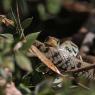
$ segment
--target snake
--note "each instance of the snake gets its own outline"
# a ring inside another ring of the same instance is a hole
[[[77,58],[78,54],[79,54],[79,50],[78,46],[71,41],[68,41],[68,40],[64,42],[60,44],[59,43],[56,47],[48,46],[47,44],[37,41],[33,44],[42,52],[43,53],[44,53],[47,58],[51,60],[58,69],[64,73],[65,72],[69,70],[80,68],[84,67],[85,66],[89,65],[89,63],[83,62],[85,63],[77,62],[78,61],[74,59]],[[95,70],[94,68],[89,70],[84,70],[80,72],[75,73],[73,74],[79,77],[81,76],[86,78],[89,79],[95,80]]]

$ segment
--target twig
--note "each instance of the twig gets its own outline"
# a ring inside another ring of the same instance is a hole
[[[95,64],[95,56],[89,55],[82,55],[83,60],[85,60],[85,62],[88,62],[92,64]]]
[[[85,70],[89,70],[95,68],[95,64],[91,64],[86,62],[84,62],[76,58],[75,59],[76,61],[82,63],[82,64],[86,64],[88,65],[80,68],[79,68],[71,70],[65,71],[68,72],[72,72],[72,73],[76,72],[80,72]]]
[[[92,90],[90,88],[80,83],[76,83],[79,84],[77,85],[87,90]]]
[[[91,89],[83,84],[79,83],[76,83],[78,84],[70,87],[72,89],[79,87],[79,86],[89,91],[90,89],[91,91]]]

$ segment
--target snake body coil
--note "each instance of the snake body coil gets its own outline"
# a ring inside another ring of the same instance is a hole
[[[47,57],[48,58],[58,67],[56,68],[60,68],[58,69],[63,72],[74,69],[81,68],[81,67],[89,65],[89,64],[86,63],[82,64],[81,62],[77,62],[75,59],[77,56],[79,52],[78,48],[75,44],[70,41],[66,41],[60,45],[59,45],[56,47],[52,47],[48,46],[45,44],[38,41],[37,40],[34,44],[40,51],[44,53]],[[93,79],[94,81],[95,77],[95,69],[89,69],[91,70],[82,71],[77,73],[76,75],[78,76],[82,76],[89,79]]]

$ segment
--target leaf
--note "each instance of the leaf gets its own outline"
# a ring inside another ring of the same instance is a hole
[[[31,94],[31,90],[23,84],[22,83],[20,85],[20,89],[25,93],[23,94],[27,93],[25,94]]]
[[[9,33],[5,33],[7,34],[0,34],[1,37],[8,38],[13,38],[13,35]]]
[[[29,49],[38,36],[40,32],[35,32],[37,33],[32,33],[26,36],[26,43],[24,43],[22,49],[27,50]]]
[[[0,48],[2,49],[3,46],[4,52],[3,50],[3,54],[7,53],[13,48],[11,48],[14,41],[13,35],[8,33],[4,34],[0,34],[0,38],[1,38],[0,42],[1,42]]]
[[[60,44],[58,43],[59,41],[60,40],[54,37],[49,36],[47,40],[45,42],[46,44],[52,47],[56,47]]]
[[[0,22],[4,23],[6,26],[10,26],[10,25],[14,26],[14,21],[13,21],[9,19],[5,17],[7,16],[1,15],[0,16]]]
[[[14,39],[12,34],[7,33],[5,34],[0,34],[0,38],[1,37],[5,38],[8,43],[13,43]]]
[[[4,57],[4,59],[2,60],[4,60],[2,65],[4,69],[5,68],[8,68],[12,71],[16,70],[15,69],[13,58],[12,56],[7,56],[9,57]]]
[[[12,4],[12,0],[3,0],[2,2],[4,10],[7,11],[9,11],[12,5],[10,4]]]
[[[32,45],[31,49],[29,49],[30,53],[32,50],[40,60],[53,71],[59,74],[60,75],[62,75],[55,65],[50,61],[52,60],[50,60],[41,52],[34,46]]]
[[[27,71],[32,72],[31,62],[30,61],[26,56],[19,52],[16,52],[15,55],[16,62],[18,66],[22,69]]]
[[[22,27],[25,29],[29,27],[31,23],[33,18],[29,18],[25,19],[22,23]]]
[[[3,50],[4,49],[5,39],[1,37],[0,38],[0,50]]]
[[[6,18],[1,21],[7,26],[11,26],[10,25],[14,26],[14,22],[11,20]]]
[[[60,11],[61,5],[61,1],[59,0],[47,0],[47,4],[48,2],[47,7],[47,8],[49,12],[50,13],[55,15],[56,14]]]
[[[45,6],[42,4],[38,4],[37,8],[41,19],[44,20],[48,19],[47,18],[47,12],[46,14]]]

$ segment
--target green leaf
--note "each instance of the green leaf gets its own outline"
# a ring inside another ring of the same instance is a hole
[[[29,18],[25,19],[22,23],[22,27],[25,29],[29,27],[31,23],[33,18]]]
[[[48,2],[47,7],[47,8],[49,12],[50,13],[55,15],[56,14],[60,11],[61,5],[61,0],[47,0],[47,4]]]
[[[40,32],[35,32],[37,33],[32,33],[26,36],[26,43],[24,43],[22,49],[27,50],[28,50],[33,43],[37,38]]]
[[[25,94],[31,94],[31,90],[23,84],[21,82],[20,87],[20,88],[24,93]]]
[[[5,39],[1,37],[0,38],[0,50],[3,50],[4,49]]]
[[[27,71],[32,72],[32,69],[30,60],[23,54],[19,52],[16,52],[15,55],[16,62],[18,66],[22,69]]]
[[[13,35],[8,33],[4,34],[0,34],[0,39],[1,37],[0,41],[1,43],[0,48],[2,49],[3,47],[3,54],[5,54],[9,52],[10,52],[11,48],[12,50],[12,45],[14,41]]]
[[[3,60],[4,60],[2,65],[4,68],[8,68],[12,71],[14,71],[15,70],[14,61],[12,56],[7,56],[9,57],[4,57]]]
[[[4,33],[6,34],[0,34],[1,37],[8,38],[13,38],[13,35],[9,33]]]
[[[0,34],[0,49],[1,49],[3,54],[5,54],[9,52],[12,48],[11,48],[14,41],[13,35],[8,33],[4,34]]]
[[[6,11],[10,10],[12,2],[12,0],[3,0],[2,2],[3,6]]]
[[[46,14],[45,6],[42,4],[38,4],[37,8],[41,19],[44,20],[48,19],[47,18],[47,12]]]
[[[13,43],[14,39],[12,34],[7,33],[5,34],[0,34],[0,37],[5,38],[8,43]]]

